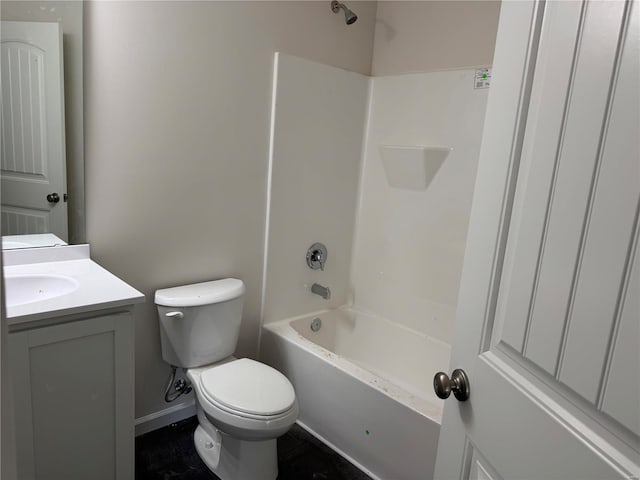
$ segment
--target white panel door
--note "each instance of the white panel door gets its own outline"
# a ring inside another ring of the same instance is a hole
[[[435,478],[548,479],[637,479],[640,475],[640,257],[638,250],[640,195],[640,9],[637,1],[555,1],[547,2],[503,2],[488,109],[459,300],[451,368],[464,368],[470,380],[471,396],[466,402],[447,399],[437,458]]]
[[[3,22],[1,26],[2,118],[1,179],[1,225],[3,234],[53,233],[64,240],[68,240],[66,189],[66,169],[62,53],[62,33],[57,23],[32,22]],[[59,200],[55,202],[48,201],[47,195],[56,193]]]

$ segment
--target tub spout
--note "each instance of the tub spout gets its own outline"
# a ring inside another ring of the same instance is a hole
[[[320,296],[326,300],[330,299],[331,295],[331,290],[327,287],[322,286],[316,283],[314,283],[311,288],[312,293],[316,294]]]

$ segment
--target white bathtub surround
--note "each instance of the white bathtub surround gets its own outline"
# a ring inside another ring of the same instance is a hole
[[[276,53],[270,170],[270,182],[264,291],[263,296],[263,318],[266,323],[347,303],[348,281],[357,199],[357,189],[368,92],[368,77],[359,74],[281,54]],[[315,242],[322,242],[329,250],[324,271],[310,269],[306,262],[306,250]],[[326,300],[310,292],[313,282],[331,289],[331,298]]]
[[[264,324],[348,303],[449,343],[453,324],[488,89],[473,89],[474,69],[372,78],[280,54],[275,65],[269,200],[262,318]],[[426,158],[419,190],[390,185],[383,166],[381,151],[386,146],[419,147],[441,147],[447,158]],[[308,247],[318,240],[328,247],[328,260],[324,272],[307,268],[304,256]],[[329,287],[333,293],[329,302],[310,292],[313,282]]]
[[[425,190],[429,185],[451,151],[449,147],[384,145],[380,147],[380,152],[385,175],[389,186],[399,188],[415,190]]]
[[[351,280],[355,307],[369,311],[446,342],[450,342],[465,244],[488,90],[474,90],[474,69],[378,77],[372,78],[369,120],[363,162]],[[405,189],[389,183],[383,164],[382,149],[384,145],[420,146],[444,146],[452,149],[423,190]]]
[[[431,384],[431,369],[448,371],[450,348],[447,344],[370,314],[346,308],[340,308],[267,325],[263,334],[263,359],[280,370],[293,382],[301,406],[299,423],[325,441],[351,461],[376,478],[420,479],[429,477],[434,467],[436,448],[442,413],[443,401],[435,397]],[[317,332],[311,331],[311,324],[318,317],[322,324]]]

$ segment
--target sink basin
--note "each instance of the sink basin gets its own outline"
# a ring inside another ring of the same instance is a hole
[[[10,307],[42,301],[65,295],[75,291],[78,287],[78,282],[73,278],[61,275],[49,274],[23,274],[21,275],[8,275],[4,277],[4,282],[6,297],[6,306]]]

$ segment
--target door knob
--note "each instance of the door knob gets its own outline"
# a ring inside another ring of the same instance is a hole
[[[436,373],[433,380],[434,391],[439,398],[444,399],[448,398],[452,392],[459,401],[465,401],[469,398],[470,392],[470,386],[468,378],[465,372],[461,369],[455,369],[449,378],[447,374],[443,372]]]
[[[60,197],[57,192],[56,194],[55,192],[47,195],[46,198],[49,203],[57,203],[60,201]]]

